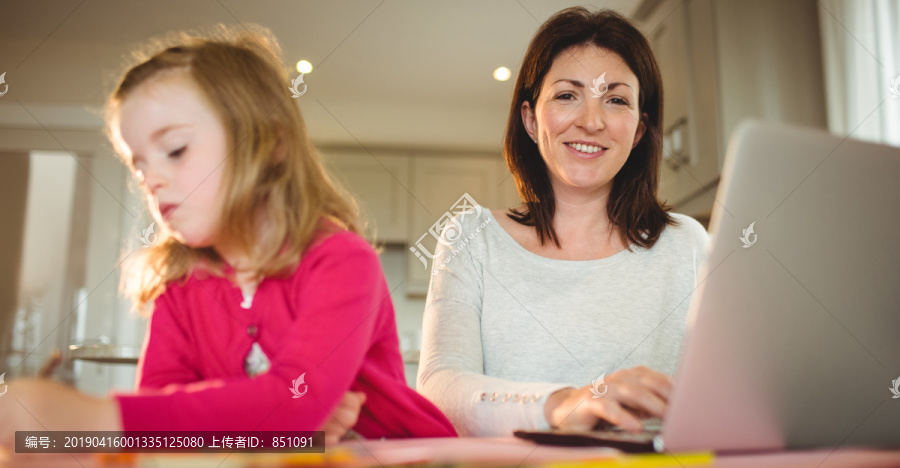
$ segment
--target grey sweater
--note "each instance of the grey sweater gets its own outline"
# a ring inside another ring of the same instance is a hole
[[[549,394],[566,386],[581,387],[616,370],[642,365],[667,374],[674,374],[684,340],[686,315],[697,283],[697,274],[710,248],[710,238],[704,227],[691,217],[671,212],[680,225],[666,227],[655,245],[649,250],[634,246],[604,259],[584,261],[555,260],[533,254],[519,244],[501,227],[488,209],[481,208],[453,219],[461,231],[445,228],[446,244],[437,244],[424,317],[422,349],[416,388],[444,412],[463,436],[508,436],[516,429],[548,429],[542,408]]]

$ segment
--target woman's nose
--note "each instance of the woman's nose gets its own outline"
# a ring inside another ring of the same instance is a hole
[[[605,116],[604,109],[602,105],[602,98],[596,98],[588,96],[586,100],[575,112],[575,125],[582,128],[589,133],[592,133],[605,128]]]

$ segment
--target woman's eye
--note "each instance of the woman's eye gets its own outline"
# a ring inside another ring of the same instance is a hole
[[[619,98],[613,98],[608,101],[614,103],[612,104],[628,106],[629,104],[628,102],[623,99]]]
[[[171,152],[169,155],[170,157],[174,157],[176,158],[182,155],[185,150],[186,150],[186,146]]]
[[[556,96],[556,99],[569,100],[574,99],[574,93],[570,92],[563,92]]]

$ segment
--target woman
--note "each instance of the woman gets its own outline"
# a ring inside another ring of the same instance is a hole
[[[507,212],[478,209],[455,219],[461,234],[439,245],[426,305],[422,356],[417,389],[440,407],[462,435],[509,435],[513,429],[590,429],[603,420],[636,432],[642,429],[641,417],[663,417],[685,331],[685,319],[697,272],[706,255],[710,237],[696,220],[673,212],[656,198],[661,156],[662,94],[660,73],[647,40],[627,20],[613,12],[571,8],[555,14],[538,30],[527,51],[517,81],[504,143],[504,153],[524,204]]]

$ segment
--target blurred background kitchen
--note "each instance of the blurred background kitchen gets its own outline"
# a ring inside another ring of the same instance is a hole
[[[414,387],[428,270],[419,257],[435,249],[429,228],[465,194],[490,209],[517,205],[515,186],[501,156],[501,141],[516,75],[528,42],[540,24],[558,10],[580,3],[555,0],[428,1],[394,0],[289,1],[193,1],[39,0],[0,2],[0,97],[0,334],[0,371],[7,379],[38,374],[57,348],[63,354],[51,375],[93,394],[132,389],[136,363],[147,321],[129,313],[130,304],[117,293],[121,261],[154,237],[145,230],[153,223],[126,168],[117,161],[101,130],[100,107],[134,46],[162,33],[220,23],[256,23],[272,29],[284,48],[287,68],[304,59],[314,67],[304,78],[308,91],[297,99],[313,137],[331,171],[359,199],[370,239],[383,247],[381,259],[395,306],[409,384]],[[753,117],[828,129],[838,134],[900,146],[900,0],[594,0],[587,8],[612,8],[633,20],[650,39],[664,78],[666,148],[659,195],[676,209],[708,225],[729,135],[741,119]],[[499,67],[507,67],[513,76],[503,82]]]

